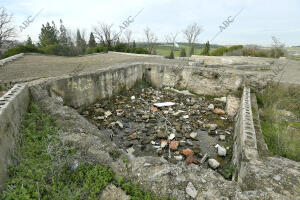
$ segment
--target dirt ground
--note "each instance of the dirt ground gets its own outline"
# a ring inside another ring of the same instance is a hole
[[[158,57],[143,56],[129,55],[113,53],[107,53],[103,54],[97,54],[84,56],[74,57],[51,56],[47,55],[35,54],[25,55],[24,57],[4,65],[0,71],[0,82],[7,82],[19,80],[27,80],[41,78],[45,78],[53,76],[58,76],[75,73],[90,72],[112,65],[117,64],[137,62],[147,62],[172,63],[178,63],[178,61],[174,60],[163,59]]]
[[[102,68],[116,64],[139,62],[145,62],[169,64],[180,63],[186,62],[187,61],[182,61],[166,59],[154,56],[144,56],[131,54],[131,55],[126,54],[109,52],[104,54],[97,54],[74,57],[69,57],[55,56],[36,54],[27,54],[22,58],[6,64],[0,68],[0,83],[14,82],[18,81],[31,80],[42,78],[52,77],[70,74],[95,71]],[[277,66],[279,65],[284,68],[284,72],[280,79],[283,82],[300,84],[300,61],[288,60],[277,60]],[[256,74],[269,73],[274,73],[269,70],[267,71],[257,71]],[[264,58],[250,58],[248,59],[259,60]],[[235,71],[235,70],[223,68],[229,71]],[[276,69],[276,65],[273,65],[272,69]]]

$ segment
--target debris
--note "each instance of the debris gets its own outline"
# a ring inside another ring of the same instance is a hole
[[[135,100],[135,96],[131,96],[131,100]]]
[[[207,160],[208,156],[209,155],[205,154],[200,161],[201,165],[202,164]]]
[[[208,109],[209,110],[214,110],[214,105],[213,104],[209,104]]]
[[[172,106],[176,104],[172,102],[164,102],[162,103],[156,103],[153,105],[157,107],[161,107]]]
[[[183,160],[183,156],[181,155],[177,155],[179,156],[174,156],[175,159],[179,161]]]
[[[185,115],[184,114],[183,119],[188,119],[189,117],[189,115]]]
[[[159,109],[156,107],[152,107],[151,111],[152,109],[152,112],[155,112]]]
[[[214,169],[218,168],[220,165],[220,164],[217,160],[213,159],[209,159],[208,162],[209,166]]]
[[[226,99],[228,98],[224,97],[221,97],[219,98],[214,98],[214,100],[219,101],[225,103],[226,103]]]
[[[213,111],[214,113],[222,115],[225,115],[225,111],[221,109],[217,108],[216,107]]]
[[[161,145],[160,145],[162,149],[166,147],[168,144],[168,140],[161,140]]]
[[[208,127],[210,131],[213,131],[217,129],[218,125],[216,124],[207,124],[206,126]]]
[[[193,155],[189,156],[188,156],[185,161],[186,161],[187,166],[188,165],[192,163],[197,164],[198,162]]]
[[[170,145],[170,149],[173,151],[177,150],[179,145],[179,141],[172,141]]]
[[[198,132],[192,132],[190,135],[191,138],[194,139],[196,138],[198,134],[196,133]]]
[[[218,155],[221,156],[226,156],[226,149],[218,144],[214,147],[216,147],[218,151]]]
[[[154,142],[156,141],[154,141],[149,142],[153,145],[157,144]]]
[[[175,134],[172,133],[171,135],[170,133],[169,140],[173,140],[175,138]]]
[[[127,151],[127,153],[131,154],[135,151],[133,147],[129,148],[125,151]]]
[[[182,149],[180,153],[186,156],[187,157],[193,155],[194,153],[191,149],[187,148],[188,149]]]
[[[106,118],[110,116],[111,115],[113,114],[109,111],[106,111],[104,114]]]
[[[225,141],[225,135],[220,135],[219,138],[221,141]]]

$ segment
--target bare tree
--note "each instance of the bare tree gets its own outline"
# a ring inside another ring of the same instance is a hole
[[[144,28],[144,32],[146,37],[148,50],[150,54],[156,54],[156,47],[158,38],[157,37],[151,30],[148,26],[145,30]]]
[[[94,26],[93,29],[94,34],[97,39],[101,42],[102,42],[106,43],[109,47],[117,41],[118,41],[119,37],[119,36],[113,29],[113,24],[99,23],[98,22],[98,26]]]
[[[175,46],[176,39],[178,35],[178,32],[174,33],[170,33],[165,36],[165,39],[167,44],[170,43],[173,45],[170,47],[172,47],[171,50],[174,50]]]
[[[2,47],[3,43],[10,38],[14,37],[15,35],[15,28],[12,24],[12,20],[13,16],[12,14],[8,14],[5,8],[4,7],[0,7],[0,47]]]
[[[132,31],[130,30],[126,30],[124,33],[126,40],[128,44],[129,45],[132,38]]]
[[[199,25],[197,23],[193,23],[195,24],[188,25],[186,29],[184,30],[183,31],[184,34],[188,42],[191,49],[190,50],[190,55],[193,54],[194,49],[194,45],[202,31],[203,31],[203,28]]]

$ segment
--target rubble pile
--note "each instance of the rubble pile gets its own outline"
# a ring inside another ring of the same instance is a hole
[[[207,96],[188,95],[176,92],[176,90],[164,89],[158,90],[150,87],[144,88],[136,87],[128,91],[125,91],[108,99],[103,99],[91,106],[85,109],[81,114],[98,127],[102,131],[110,136],[111,140],[116,143],[119,147],[136,156],[162,156],[172,163],[183,162],[209,166],[224,175],[226,167],[229,168],[231,157],[232,147],[233,123],[232,119],[227,116],[224,110],[226,105],[226,97],[219,98],[205,97]]]

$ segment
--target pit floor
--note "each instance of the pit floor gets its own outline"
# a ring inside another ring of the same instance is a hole
[[[230,179],[226,173],[231,167],[231,160],[233,129],[233,121],[227,118],[226,114],[217,114],[207,107],[211,104],[216,108],[224,110],[226,103],[216,100],[212,97],[195,95],[188,95],[176,92],[169,89],[154,89],[144,84],[138,84],[129,91],[123,91],[116,95],[109,98],[103,99],[88,107],[80,113],[85,117],[102,131],[110,136],[117,146],[136,156],[162,156],[170,162],[175,163],[184,161],[188,164],[193,163],[208,166],[207,162],[199,163],[205,154],[210,158],[214,158],[219,161],[221,165],[217,170],[226,178]],[[215,147],[216,143],[225,148],[226,148],[226,156],[219,156]],[[176,103],[171,106],[157,107],[153,104],[163,102],[171,102]],[[192,159],[185,155],[184,150],[189,149],[193,151]],[[171,133],[175,135],[174,139],[170,140]],[[225,140],[220,139],[225,135]],[[163,147],[163,142],[168,143]],[[179,144],[177,148],[175,144]],[[217,127],[215,130],[213,126]]]

